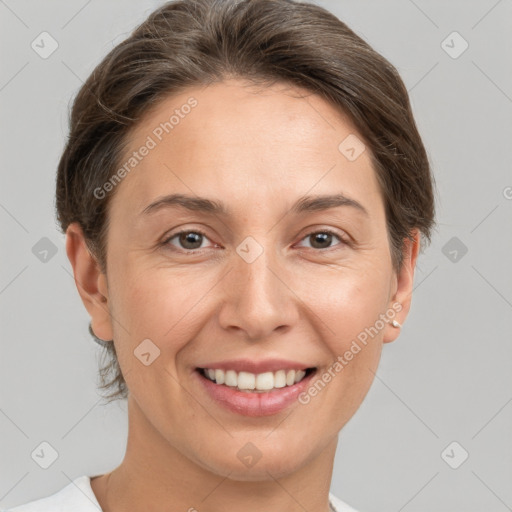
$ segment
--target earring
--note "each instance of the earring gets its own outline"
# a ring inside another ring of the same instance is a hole
[[[394,326],[393,327],[397,328],[401,328],[402,327],[400,323],[398,321],[394,320],[390,323]]]
[[[109,345],[113,340],[108,340],[110,341],[103,340],[97,337],[92,328],[92,324],[90,321],[89,326],[89,332],[93,338],[95,342],[96,342],[102,346],[104,347],[108,347]]]

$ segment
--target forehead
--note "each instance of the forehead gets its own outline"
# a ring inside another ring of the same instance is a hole
[[[181,193],[222,198],[236,208],[264,206],[282,201],[284,197],[337,192],[366,197],[371,201],[380,197],[378,186],[368,150],[363,151],[356,159],[349,159],[344,152],[347,139],[358,153],[364,145],[349,117],[309,91],[278,83],[270,87],[255,87],[241,80],[228,80],[205,87],[194,87],[164,99],[145,115],[130,134],[127,151],[121,165],[136,158],[132,163],[116,195],[123,199],[130,198],[131,206],[139,211],[152,200],[166,193]]]

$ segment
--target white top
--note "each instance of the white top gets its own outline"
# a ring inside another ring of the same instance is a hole
[[[103,512],[91,487],[89,476],[80,476],[56,493],[4,511],[2,512]],[[334,512],[357,512],[357,511],[331,494],[329,494],[330,503]]]

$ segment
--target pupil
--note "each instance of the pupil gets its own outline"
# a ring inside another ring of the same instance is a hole
[[[188,249],[192,249],[199,248],[201,244],[201,237],[203,236],[197,233],[190,232],[186,233],[185,233],[180,236],[180,242]],[[189,244],[193,245],[192,246],[192,247],[188,245]]]
[[[318,233],[314,235],[314,241],[313,246],[314,248],[318,240],[322,245],[322,242],[330,242],[332,238],[332,235],[328,233]],[[326,246],[320,246],[320,248],[324,248]],[[329,243],[327,243],[328,247]]]

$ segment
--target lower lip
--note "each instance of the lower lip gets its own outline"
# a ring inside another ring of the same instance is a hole
[[[282,388],[274,389],[264,393],[259,392],[255,393],[238,391],[236,388],[217,384],[205,377],[197,370],[195,372],[211,398],[218,403],[233,412],[247,416],[266,416],[276,414],[284,410],[298,399],[298,395],[306,389],[310,382],[316,371],[311,373],[299,382],[291,386],[286,386]]]

